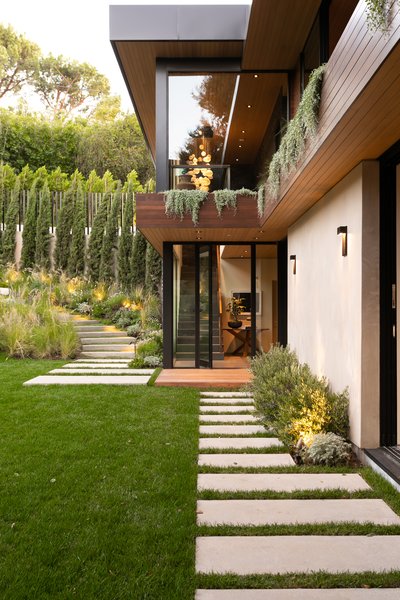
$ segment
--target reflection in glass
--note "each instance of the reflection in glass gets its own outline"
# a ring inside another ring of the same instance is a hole
[[[234,74],[216,73],[205,75],[174,75],[169,77],[169,159],[180,165],[188,165],[188,169],[183,169],[179,177],[178,187],[182,189],[198,189],[204,191],[215,189],[214,180],[214,172],[211,165],[222,164],[224,144],[228,129],[229,120],[237,76]]]
[[[174,366],[179,367],[195,367],[195,266],[195,249],[193,245],[174,245],[173,249],[174,263],[174,279],[173,292],[174,296],[173,300],[174,312],[173,324],[174,344]]]

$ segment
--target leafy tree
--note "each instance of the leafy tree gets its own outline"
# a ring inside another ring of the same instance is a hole
[[[27,209],[25,214],[22,238],[23,244],[22,243],[21,264],[22,268],[24,269],[33,267],[35,263],[36,243],[37,224],[38,212],[38,199],[37,180],[34,181],[29,192]]]
[[[28,164],[26,164],[22,169],[19,174],[20,186],[21,190],[30,190],[34,181],[35,177],[34,173],[30,168]]]
[[[143,192],[144,188],[140,182],[138,176],[137,172],[134,168],[126,175],[126,180],[122,189],[123,192],[127,192],[130,190],[133,192]]]
[[[118,248],[118,237],[119,217],[121,206],[121,185],[119,183],[111,203],[111,207],[109,212],[103,240],[101,255],[100,270],[99,278],[101,281],[110,282],[114,280],[115,276],[115,268],[114,264],[115,256],[115,252]]]
[[[51,217],[50,196],[50,191],[47,181],[44,181],[41,193],[39,197],[39,210],[37,222],[36,243],[35,262],[38,267],[49,270],[51,265],[50,256],[50,241],[51,237],[50,232]]]
[[[0,98],[9,93],[15,93],[21,90],[24,85],[31,82],[37,71],[38,61],[40,54],[40,50],[38,46],[28,40],[22,35],[18,35],[12,27],[0,24]]]
[[[146,240],[139,230],[137,230],[133,238],[133,243],[131,261],[131,277],[132,287],[145,287],[145,280],[146,270],[145,266],[146,256],[146,247],[147,243]]]
[[[121,113],[121,100],[120,96],[114,96],[110,95],[108,96],[104,96],[97,104],[89,118],[91,122],[104,123],[109,123],[114,121]]]
[[[39,190],[43,189],[45,183],[48,183],[48,180],[49,174],[47,170],[46,166],[41,166],[35,171],[34,176],[35,179],[37,183],[37,187]]]
[[[15,262],[16,232],[19,210],[19,202],[20,184],[18,178],[11,193],[11,197],[5,218],[5,230],[3,236],[3,251],[2,258],[4,264],[13,263]]]
[[[71,251],[69,257],[67,271],[71,277],[84,274],[85,262],[85,205],[83,187],[82,182],[78,181],[77,188],[72,229]]]
[[[86,182],[86,191],[89,193],[100,193],[104,191],[104,184],[102,178],[98,176],[95,170],[92,170],[89,175]]]
[[[113,175],[108,169],[104,174],[102,179],[104,192],[113,192],[117,184],[118,183],[114,180]]]
[[[33,84],[34,89],[51,113],[54,118],[68,116],[74,111],[86,112],[98,101],[109,94],[110,86],[107,78],[98,72],[95,67],[86,63],[80,63],[61,56],[55,57],[51,54],[40,60],[39,69],[35,77]]]
[[[88,255],[88,270],[89,276],[92,281],[99,281],[100,267],[104,233],[107,221],[108,207],[112,193],[108,192],[104,196],[93,221],[93,225],[89,240]]]
[[[70,184],[70,182],[68,174],[62,171],[60,167],[58,167],[49,174],[48,179],[49,189],[52,191],[66,191]]]
[[[131,269],[132,247],[133,237],[134,215],[134,195],[132,182],[131,181],[128,187],[127,196],[123,213],[123,221],[120,240],[119,240],[118,263],[118,277],[120,285],[125,289],[129,288],[131,281]]]
[[[160,294],[161,283],[162,265],[161,257],[151,244],[147,242],[146,257],[145,286],[145,291],[150,292],[156,294]]]

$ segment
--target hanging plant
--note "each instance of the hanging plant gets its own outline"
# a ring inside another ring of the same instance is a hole
[[[183,219],[186,214],[191,214],[194,225],[198,225],[198,218],[201,205],[208,196],[208,192],[197,190],[170,190],[165,193],[165,211],[168,216],[179,216],[181,220]]]
[[[236,213],[237,203],[237,196],[256,196],[257,192],[244,188],[237,190],[228,190],[230,189],[217,190],[213,192],[215,205],[217,210],[218,216],[221,217],[222,211],[225,208],[233,208]]]
[[[258,215],[260,219],[263,215],[265,208],[265,185],[263,184],[262,183],[258,189],[257,196],[257,205]]]
[[[268,192],[273,198],[277,198],[279,194],[281,179],[293,170],[304,151],[306,141],[315,135],[318,127],[318,118],[323,75],[325,71],[325,64],[312,71],[308,84],[304,91],[295,116],[289,123],[280,144],[279,148],[270,161],[268,169],[267,186]],[[261,198],[259,208],[261,208],[262,200]]]
[[[393,4],[393,0],[366,0],[366,5],[367,23],[368,29],[372,32],[380,31],[383,33],[387,34],[389,30],[391,21],[390,12]]]

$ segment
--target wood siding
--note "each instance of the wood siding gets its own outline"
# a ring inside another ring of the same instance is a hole
[[[308,145],[302,161],[292,175],[282,182],[281,195],[277,201],[269,200],[265,211],[263,228],[276,234],[276,229],[283,237],[288,227],[363,160],[377,158],[400,137],[400,113],[399,108],[400,86],[400,9],[395,3],[391,32],[386,36],[379,32],[372,34],[367,28],[364,2],[360,2],[348,24],[327,65],[321,101],[319,130],[316,138]]]

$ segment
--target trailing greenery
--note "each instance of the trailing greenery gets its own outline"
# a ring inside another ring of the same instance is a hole
[[[139,287],[145,288],[146,272],[146,256],[147,244],[146,240],[139,230],[137,230],[133,238],[131,261],[131,287],[135,288]]]
[[[390,12],[393,4],[393,0],[366,0],[367,25],[371,32],[381,31],[383,33],[388,33],[390,25]]]
[[[50,270],[50,241],[51,237],[50,232],[51,216],[50,209],[50,191],[46,180],[45,181],[40,195],[39,204],[39,209],[37,222],[36,239],[35,262],[35,266],[40,269]]]
[[[202,204],[208,196],[208,192],[197,190],[170,190],[165,193],[165,211],[168,216],[179,216],[182,221],[185,215],[190,214],[193,222],[197,226],[200,208]]]
[[[131,276],[130,277],[131,267],[132,250],[133,240],[134,214],[134,195],[132,183],[130,183],[127,190],[128,195],[125,204],[123,215],[123,220],[120,240],[119,240],[118,263],[118,279],[119,283],[123,289],[128,289],[130,284]]]
[[[95,216],[92,229],[89,240],[88,255],[88,273],[91,281],[98,281],[99,279],[101,258],[104,234],[107,221],[108,207],[111,197],[111,192],[107,192],[103,198],[99,208]]]
[[[275,346],[267,353],[258,354],[251,362],[251,370],[254,376],[251,386],[254,396],[256,406],[262,416],[264,424],[274,430],[279,438],[288,446],[297,447],[310,444],[315,434],[326,432],[333,432],[347,439],[349,426],[348,415],[348,404],[349,400],[347,390],[339,394],[333,393],[326,379],[315,376],[307,365],[299,362],[296,354],[287,347]]]
[[[257,196],[257,207],[259,219],[263,216],[265,208],[265,199],[266,201],[265,194],[265,185],[263,182],[258,189]]]
[[[310,74],[309,81],[304,91],[295,116],[289,123],[287,127],[286,132],[282,138],[279,148],[270,161],[267,173],[267,189],[270,195],[274,198],[278,197],[282,178],[288,174],[295,167],[303,152],[305,147],[306,141],[312,137],[317,131],[320,100],[323,76],[325,71],[325,65],[321,65]]]
[[[159,254],[149,242],[147,244],[145,260],[146,267],[145,272],[145,292],[148,292],[160,295],[161,284],[162,266],[162,260]]]
[[[115,261],[115,253],[118,248],[118,237],[119,217],[121,205],[121,185],[119,183],[113,197],[105,228],[105,232],[102,244],[99,277],[100,281],[111,282],[114,278],[114,273],[115,269],[114,265]]]
[[[80,276],[84,274],[85,264],[85,212],[84,197],[82,183],[78,181],[75,204],[74,209],[72,229],[71,244],[70,252],[68,260],[67,271],[70,277]]]
[[[22,269],[33,268],[35,263],[36,241],[37,222],[38,214],[38,193],[36,180],[34,180],[30,189],[28,199],[28,205],[24,221],[24,225],[22,237],[21,265]]]
[[[16,231],[18,219],[19,205],[19,196],[20,186],[18,178],[11,193],[9,205],[5,217],[5,229],[2,240],[2,259],[4,264],[13,264],[15,261],[16,235]]]

